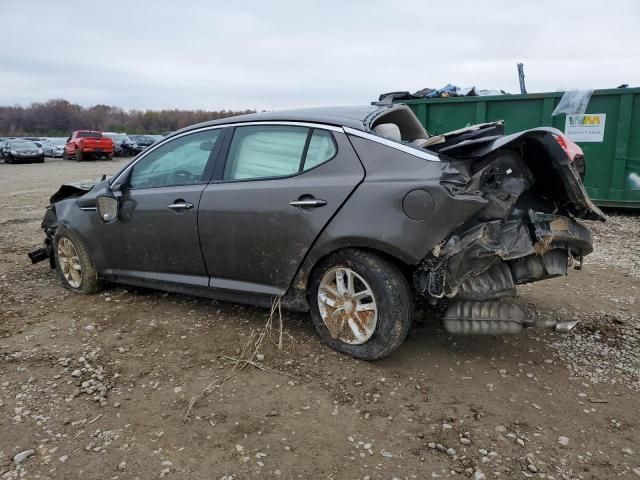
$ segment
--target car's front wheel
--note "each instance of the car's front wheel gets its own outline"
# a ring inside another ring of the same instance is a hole
[[[53,246],[54,250],[56,270],[61,281],[66,288],[79,293],[93,293],[99,290],[100,286],[96,271],[88,252],[87,246],[79,236],[63,227],[59,226],[54,237]]]
[[[413,305],[410,287],[405,276],[397,265],[374,253],[352,249],[335,252],[325,259],[314,270],[310,279],[309,301],[314,325],[322,339],[334,349],[360,359],[375,360],[384,357],[399,347],[406,337],[410,329],[412,321]]]

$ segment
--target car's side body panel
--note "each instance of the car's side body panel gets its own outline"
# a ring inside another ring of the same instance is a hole
[[[103,245],[108,263],[100,270],[107,274],[131,275],[136,276],[143,275],[149,278],[155,277],[169,279],[168,275],[178,275],[205,279],[208,275],[203,264],[198,237],[197,208],[205,184],[176,186],[124,191],[121,200],[121,216],[118,222],[98,225],[92,234],[94,243]],[[178,212],[169,211],[167,207],[179,200],[193,204],[195,208]]]
[[[417,264],[437,243],[442,241],[452,229],[460,225],[485,205],[487,201],[480,196],[471,194],[452,197],[440,184],[441,176],[448,167],[446,163],[429,161],[376,142],[355,136],[348,136],[362,161],[367,173],[365,181],[357,188],[347,203],[327,227],[314,245],[297,275],[293,286],[297,289],[305,289],[309,273],[318,260],[334,250],[347,247],[360,247],[373,249],[389,255],[409,265]],[[424,207],[423,218],[413,219],[404,213],[403,202],[408,193],[417,190],[427,201]],[[364,211],[375,212],[375,217],[361,215]]]

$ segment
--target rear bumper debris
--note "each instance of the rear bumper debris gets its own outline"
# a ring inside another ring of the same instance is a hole
[[[589,230],[575,221],[567,217],[529,211],[527,216],[506,222],[495,220],[477,225],[459,235],[453,235],[440,247],[436,247],[424,261],[415,276],[415,286],[420,293],[437,299],[445,297],[471,301],[492,300],[515,294],[515,285],[566,275],[568,267],[592,251],[592,240]]]
[[[592,238],[588,229],[571,218],[530,211],[519,218],[505,221],[496,220],[476,225],[460,234],[453,235],[441,246],[436,248],[423,262],[420,268],[414,274],[414,284],[417,290],[433,304],[444,301],[449,305],[443,318],[446,331],[459,334],[493,334],[516,333],[533,324],[518,306],[500,300],[515,296],[516,285],[566,275],[571,264],[579,268],[583,256],[592,252]],[[576,324],[572,322],[562,322],[547,326],[559,332],[569,332]]]

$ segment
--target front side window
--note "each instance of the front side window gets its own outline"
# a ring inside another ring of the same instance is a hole
[[[312,168],[333,158],[337,150],[332,135],[328,131],[304,127],[272,125],[237,127],[230,146],[224,173],[224,181],[274,178],[290,176]]]
[[[149,188],[206,183],[205,170],[217,142],[220,138],[221,129],[214,129],[180,137],[170,141],[154,150],[134,165],[129,182],[129,186],[134,189],[139,188]]]

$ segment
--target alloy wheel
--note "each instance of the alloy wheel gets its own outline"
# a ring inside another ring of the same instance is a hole
[[[362,276],[347,267],[334,267],[326,272],[322,278],[318,290],[317,299],[320,313],[323,321],[332,337],[348,344],[357,345],[366,343],[372,336],[376,328],[378,317],[378,307],[372,289]]]
[[[63,276],[70,286],[74,288],[79,288],[82,280],[82,270],[79,257],[76,248],[70,239],[64,237],[59,239],[57,246],[57,254],[58,260]]]

